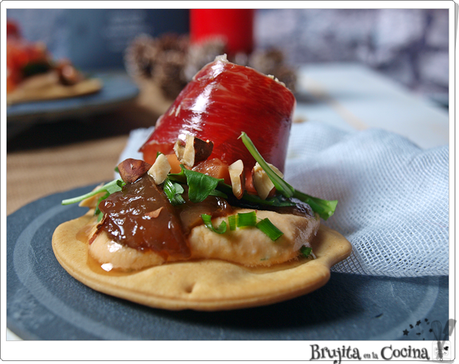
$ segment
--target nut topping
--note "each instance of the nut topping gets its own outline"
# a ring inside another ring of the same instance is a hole
[[[232,188],[233,193],[237,199],[241,199],[243,195],[245,182],[244,167],[242,160],[239,159],[228,167],[228,170],[230,177]]]
[[[164,182],[167,177],[167,176],[171,169],[171,166],[167,158],[164,154],[159,154],[157,157],[155,162],[148,171],[148,175],[152,177],[156,184],[158,185]]]
[[[213,143],[213,142],[208,140],[206,141],[203,140],[195,137],[194,139],[195,161],[194,165],[196,165],[203,161],[207,160],[212,153],[214,144]]]
[[[253,184],[260,198],[265,199],[274,191],[274,185],[267,174],[257,162],[253,168],[252,171]],[[278,176],[283,177],[283,173],[279,171],[276,167],[268,163],[273,170]]]
[[[185,148],[185,142],[179,139],[178,138],[174,145],[173,149],[180,163],[182,163],[181,161],[183,158],[183,156]]]
[[[142,160],[140,160],[129,158],[120,163],[118,166],[119,173],[124,182],[129,183],[133,183],[142,176],[150,169],[151,165]]]
[[[181,160],[180,161],[186,166],[192,168],[195,164],[195,157],[194,140],[194,136],[189,134],[186,137],[186,141],[184,150],[183,151],[183,155]]]
[[[174,150],[177,157],[180,162],[181,163],[190,168],[191,168],[203,161],[207,160],[207,158],[211,155],[213,148],[213,142],[209,141],[205,141],[188,134],[186,138],[185,144],[182,140],[177,140],[174,146]]]

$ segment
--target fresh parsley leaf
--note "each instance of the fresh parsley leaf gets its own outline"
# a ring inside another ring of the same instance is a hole
[[[210,192],[209,195],[212,196],[221,197],[225,199],[228,199],[228,195],[225,193],[217,189],[218,187],[217,185],[217,188]]]
[[[185,201],[181,195],[184,193],[184,188],[178,183],[173,182],[168,178],[166,178],[163,185],[163,189],[165,193],[172,205],[179,205],[185,203]]]
[[[188,190],[188,196],[191,202],[196,203],[202,202],[205,199],[215,190],[220,181],[223,181],[223,179],[218,179],[199,172],[194,171],[186,169],[181,165],[182,171],[185,175],[189,189]]]

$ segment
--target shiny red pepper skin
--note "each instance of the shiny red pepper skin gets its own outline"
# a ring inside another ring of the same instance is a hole
[[[251,171],[255,161],[243,144],[239,137],[243,131],[249,136],[265,160],[283,171],[294,109],[296,104],[294,96],[283,84],[250,68],[234,64],[223,59],[218,59],[202,68],[182,91],[166,113],[159,118],[154,131],[147,141],[140,149],[146,162],[154,163],[158,151],[166,154],[173,153],[173,146],[177,139],[185,140],[185,134],[192,134],[200,139],[213,141],[214,147],[212,154],[209,158],[218,158],[229,165],[239,159],[243,160],[246,172]]]

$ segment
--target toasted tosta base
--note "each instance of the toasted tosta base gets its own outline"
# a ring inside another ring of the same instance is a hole
[[[301,259],[270,267],[251,268],[219,260],[205,260],[170,263],[129,273],[105,272],[88,258],[87,244],[75,238],[81,228],[87,224],[91,216],[87,214],[79,218],[63,223],[54,232],[52,241],[53,251],[58,261],[67,272],[79,281],[97,291],[152,307],[173,310],[191,309],[205,311],[227,310],[265,305],[282,301],[303,295],[315,290],[326,284],[330,276],[330,267],[349,256],[351,252],[351,245],[341,234],[322,225],[312,244],[316,259]]]
[[[67,86],[60,84],[56,72],[48,72],[48,73],[31,77],[18,86],[15,90],[7,95],[7,103],[11,105],[20,103],[36,101],[42,101],[66,98],[81,96],[95,93],[101,90],[103,86],[100,80],[96,79],[86,79],[73,85]]]

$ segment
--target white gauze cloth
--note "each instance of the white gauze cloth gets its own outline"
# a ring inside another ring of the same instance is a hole
[[[449,270],[449,251],[448,247],[449,227],[449,149],[447,145],[433,149],[423,150],[402,136],[379,129],[351,132],[344,131],[324,123],[311,121],[306,123],[293,124],[289,142],[285,178],[295,188],[313,196],[339,201],[334,215],[323,223],[341,233],[351,242],[353,249],[350,257],[334,266],[332,270],[336,272],[397,277],[447,275]],[[153,130],[153,128],[133,130],[120,159],[143,157],[137,151]]]

